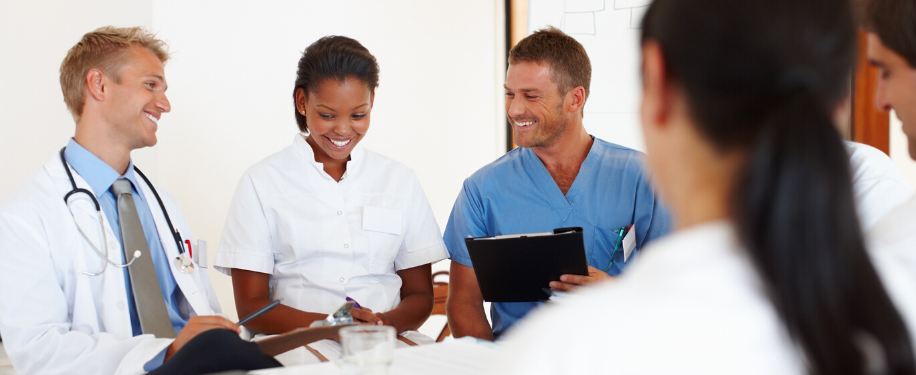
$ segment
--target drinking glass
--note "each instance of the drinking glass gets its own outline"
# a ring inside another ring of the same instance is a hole
[[[357,325],[343,328],[339,331],[342,349],[341,367],[346,375],[386,375],[392,361],[396,333],[394,328],[390,326]]]

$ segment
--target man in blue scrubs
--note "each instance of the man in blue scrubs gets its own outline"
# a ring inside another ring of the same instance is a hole
[[[651,190],[642,167],[642,153],[589,136],[583,125],[583,108],[589,93],[591,65],[584,48],[574,39],[553,27],[538,31],[522,40],[510,52],[506,83],[506,112],[513,129],[513,139],[519,147],[479,170],[466,180],[453,208],[444,236],[451,260],[449,298],[447,308],[449,326],[454,337],[471,336],[492,341],[540,303],[534,302],[494,303],[491,307],[492,329],[487,323],[481,294],[464,238],[550,231],[562,227],[582,227],[589,266],[589,276],[565,275],[548,286],[556,290],[568,290],[577,286],[600,281],[619,274],[645,244],[669,231],[669,218]],[[622,250],[611,257],[620,238],[616,231],[634,224],[636,248],[626,261]]]

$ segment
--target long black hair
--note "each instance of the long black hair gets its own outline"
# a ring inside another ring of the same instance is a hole
[[[848,156],[831,118],[833,110],[845,96],[855,57],[855,31],[851,4],[846,0],[654,0],[643,21],[642,41],[656,40],[661,47],[669,76],[683,89],[690,112],[700,133],[722,152],[744,151],[747,158],[731,196],[731,215],[741,239],[766,286],[769,297],[786,327],[805,353],[812,374],[864,373],[869,362],[861,349],[862,336],[873,338],[883,347],[888,374],[916,374],[912,346],[905,323],[891,301],[867,255],[854,204]]]
[[[329,79],[335,79],[342,82],[349,78],[353,78],[365,83],[368,89],[372,92],[378,87],[379,77],[379,67],[376,59],[364,46],[354,39],[342,36],[325,36],[308,46],[299,61],[296,75],[296,79],[292,96],[295,104],[297,91],[302,88],[307,96],[311,92],[315,92],[320,84]],[[295,118],[300,129],[303,133],[308,131],[306,117],[294,108]]]

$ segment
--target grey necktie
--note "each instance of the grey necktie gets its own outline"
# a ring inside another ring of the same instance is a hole
[[[143,229],[136,208],[131,191],[131,181],[122,178],[117,180],[112,184],[111,189],[117,198],[117,204],[122,243],[122,250],[125,260],[129,260],[136,249],[143,254],[127,268],[143,334],[152,334],[159,338],[176,338],[175,333],[169,317],[160,287],[157,274]]]

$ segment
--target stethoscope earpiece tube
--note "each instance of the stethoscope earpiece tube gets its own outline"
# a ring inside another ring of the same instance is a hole
[[[69,211],[70,207],[69,200],[71,196],[82,193],[88,196],[93,203],[97,212],[105,249],[104,253],[95,246],[79,225],[77,225],[77,229],[99,256],[107,262],[103,264],[103,268],[98,272],[94,272],[81,271],[84,275],[97,276],[103,274],[108,264],[121,268],[128,267],[138,258],[142,255],[141,251],[135,250],[131,259],[126,264],[119,264],[112,261],[108,258],[108,244],[100,204],[98,200],[93,193],[86,189],[82,188],[78,188],[69,167],[65,157],[65,147],[60,150],[60,158],[72,187],[70,191],[64,195],[64,201]],[[166,220],[168,226],[176,243],[179,254],[173,263],[178,270],[184,273],[192,273],[194,269],[194,264],[187,258],[179,232],[175,230],[163,202],[155,188],[146,176],[134,165],[134,170],[144,181],[151,190],[155,197]]]

